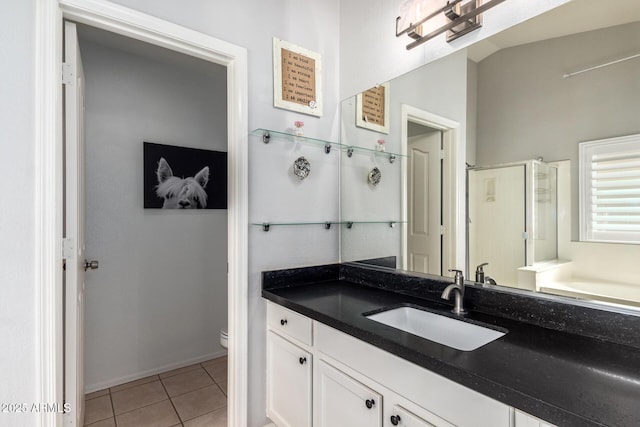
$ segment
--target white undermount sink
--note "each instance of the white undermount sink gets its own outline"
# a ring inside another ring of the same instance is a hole
[[[366,316],[367,318],[435,342],[464,351],[474,350],[505,335],[506,333],[479,325],[455,319],[412,307],[405,306],[387,310]]]

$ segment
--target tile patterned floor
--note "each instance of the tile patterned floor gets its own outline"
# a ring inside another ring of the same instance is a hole
[[[227,427],[227,356],[160,374],[85,395],[85,426],[100,427]]]

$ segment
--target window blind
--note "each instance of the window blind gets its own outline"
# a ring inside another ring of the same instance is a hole
[[[579,147],[580,162],[581,240],[607,242],[640,243],[640,134],[631,136],[581,143]]]

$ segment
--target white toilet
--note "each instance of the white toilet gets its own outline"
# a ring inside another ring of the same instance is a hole
[[[228,347],[228,335],[227,328],[225,328],[220,331],[220,344],[223,348],[227,349]]]

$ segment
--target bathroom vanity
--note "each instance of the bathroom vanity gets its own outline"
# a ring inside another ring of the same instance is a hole
[[[412,307],[451,318],[452,303],[442,300],[439,295],[452,280],[436,276],[405,275],[401,272],[344,264],[267,272],[263,273],[263,297],[268,300],[267,313],[267,415],[279,426],[485,426],[492,427],[553,426],[640,426],[640,361],[638,333],[640,318],[576,305],[515,294],[508,291],[467,286],[465,303],[470,310],[461,321],[483,324],[506,334],[472,351],[458,350],[367,318],[368,314],[394,307]],[[605,328],[620,328],[615,342],[604,340]]]

